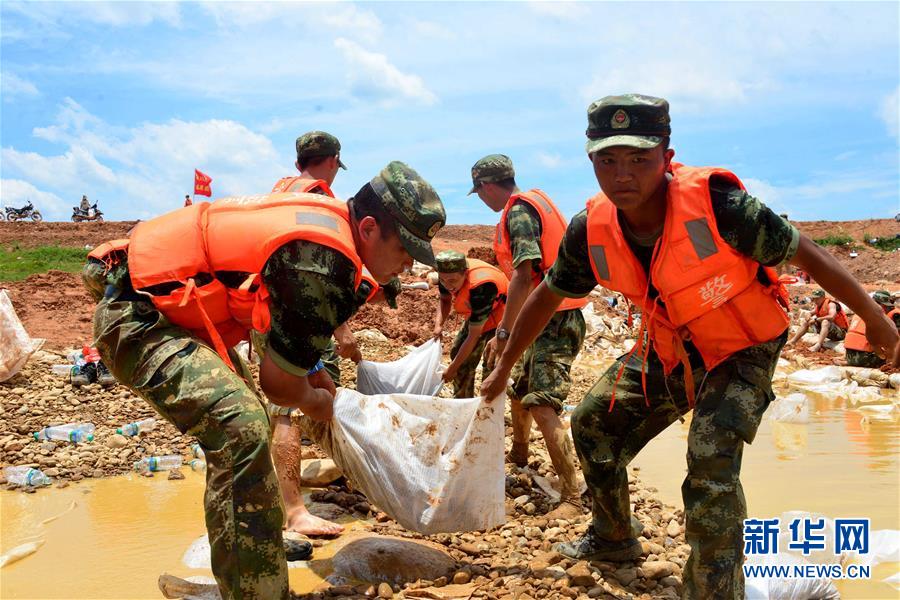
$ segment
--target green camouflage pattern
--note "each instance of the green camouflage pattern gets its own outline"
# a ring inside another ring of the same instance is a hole
[[[438,273],[460,273],[466,271],[468,268],[466,257],[464,253],[454,250],[445,250],[438,253],[435,258],[436,264],[436,269]]]
[[[94,316],[94,345],[117,380],[146,401],[181,432],[196,437],[204,451],[207,463],[207,482],[204,505],[211,550],[212,570],[224,599],[289,598],[287,567],[282,541],[283,510],[280,493],[269,450],[269,418],[246,365],[232,350],[231,358],[241,375],[234,373],[210,347],[184,329],[174,326],[148,301],[134,300],[135,294],[128,284],[125,290],[113,284],[97,305]],[[123,263],[108,274],[91,261],[82,272],[90,295],[127,276],[127,268]]]
[[[894,302],[889,291],[883,290],[876,290],[872,295],[873,300],[880,305],[884,307],[887,307],[892,310],[894,306]]]
[[[682,486],[687,542],[693,549],[684,570],[683,599],[744,599],[742,524],[748,511],[739,477],[744,444],[752,442],[764,412],[774,398],[771,383],[776,363],[786,339],[786,332],[775,340],[740,351],[708,373],[702,367],[693,370],[697,397],[688,437],[687,462],[688,474]],[[641,357],[624,355],[607,370],[572,413],[571,423],[575,446],[593,502],[592,523],[595,534],[607,541],[623,541],[633,536],[626,467],[649,441],[690,410],[684,386],[683,369],[679,366],[667,380],[657,355],[650,351],[646,367],[647,407],[641,381]],[[618,384],[614,384],[624,362],[625,368]],[[615,385],[615,404],[610,412],[610,403]],[[693,352],[692,364],[703,364]]]
[[[824,323],[827,323],[828,328],[828,332],[826,335],[826,339],[837,342],[844,340],[846,336],[847,331],[832,321],[826,321],[828,322],[813,323],[812,328],[815,332],[819,332]]]
[[[586,152],[590,154],[609,147],[618,146],[627,146],[644,149],[655,147],[661,143],[663,138],[671,134],[668,102],[664,99],[638,94],[627,94],[616,96],[608,96],[592,103],[587,110],[588,122]]]
[[[825,297],[825,291],[822,289],[816,289],[811,293],[811,297],[814,298],[821,298]]]
[[[501,154],[490,154],[478,160],[471,169],[471,174],[473,186],[469,194],[475,193],[482,183],[493,183],[516,177],[512,161],[508,156]]]
[[[328,346],[323,353],[320,359],[324,366],[324,369],[334,383],[336,387],[340,387],[340,358],[337,354],[334,342],[331,340]],[[294,407],[286,407],[268,401],[267,408],[270,419],[280,416],[296,417],[302,414],[301,409]],[[251,338],[254,349],[261,358],[265,356],[267,348],[267,336],[258,332],[252,331]]]
[[[540,243],[541,235],[541,222],[534,208],[522,201],[517,201],[510,209],[507,214],[507,228],[511,251],[513,268],[517,268],[521,263],[527,260],[534,260],[534,270],[539,271],[542,258],[542,252]]]
[[[296,241],[283,245],[271,255],[263,270],[263,279],[270,293],[271,326],[267,338],[267,347],[274,362],[285,371],[303,377],[329,347],[334,330],[353,316],[365,301],[354,289],[356,271],[352,263],[340,252],[326,246],[304,241]]]
[[[775,266],[791,259],[796,253],[799,244],[800,234],[796,227],[776,214],[759,200],[732,184],[724,185],[714,181],[710,189],[716,226],[723,240],[738,252],[764,265]],[[546,280],[549,287],[558,294],[569,297],[584,297],[598,284],[589,265],[587,237],[587,211],[583,210],[572,218],[564,235],[556,261],[549,271]],[[652,248],[648,251],[632,244],[631,248],[646,270],[652,254]]]
[[[398,309],[398,304],[397,299],[402,292],[402,281],[397,277],[393,277],[388,283],[381,286],[384,294],[385,303],[392,309]]]
[[[886,360],[880,357],[873,352],[869,352],[857,350],[846,349],[846,362],[848,366],[872,368],[878,368],[885,364]]]
[[[341,144],[335,136],[323,131],[310,131],[299,136],[296,140],[295,145],[298,162],[300,159],[323,156],[339,156],[341,148]],[[338,159],[338,163],[341,168],[346,169],[346,166]]]
[[[479,360],[482,361],[482,379],[487,378],[491,372],[486,363],[486,357],[482,360],[484,351],[487,342],[494,337],[496,329],[492,329],[481,334],[476,345],[470,354],[463,362],[457,372],[456,376],[453,380],[454,398],[475,398],[475,378]],[[469,320],[467,319],[458,332],[451,347],[450,356],[452,361],[455,357],[468,335]]]
[[[430,266],[434,266],[434,257],[431,242],[435,235],[446,224],[446,213],[440,197],[431,185],[413,169],[400,161],[392,161],[375,177],[369,183],[381,199],[384,207],[397,221],[399,237],[405,248],[414,259]]]
[[[511,375],[514,383],[507,393],[513,398],[519,400],[526,409],[538,406],[548,406],[560,414],[571,387],[571,366],[582,346],[586,332],[586,325],[581,311],[577,309],[556,312],[545,328],[516,364]]]

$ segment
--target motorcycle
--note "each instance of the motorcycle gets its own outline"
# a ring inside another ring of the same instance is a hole
[[[40,212],[34,209],[33,204],[29,201],[26,206],[21,208],[5,207],[5,216],[0,213],[0,220],[7,220],[12,222],[29,218],[34,222],[42,222],[42,216]]]
[[[103,213],[97,207],[96,203],[87,210],[83,210],[78,206],[73,207],[73,213],[71,219],[74,222],[92,221],[103,222]]]

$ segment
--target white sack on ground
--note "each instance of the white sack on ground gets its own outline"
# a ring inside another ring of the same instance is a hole
[[[404,357],[393,362],[379,363],[364,360],[359,363],[357,370],[357,389],[360,393],[369,395],[402,393],[422,395],[435,395],[442,387],[441,366],[441,346],[437,340],[432,339],[416,348]]]
[[[826,383],[835,383],[841,381],[842,375],[840,367],[834,366],[828,366],[816,369],[802,369],[788,375],[788,381],[792,383],[803,385],[812,385]]]
[[[407,529],[426,534],[449,532],[485,530],[505,522],[503,450],[504,426],[503,416],[504,398],[499,398],[490,404],[484,403],[481,398],[451,399],[405,394],[364,395],[354,390],[340,389],[335,399],[330,441],[334,450],[333,457],[354,485],[375,505]]]
[[[31,338],[23,327],[5,290],[0,289],[0,382],[10,379],[24,366],[30,356],[43,344],[44,340]]]

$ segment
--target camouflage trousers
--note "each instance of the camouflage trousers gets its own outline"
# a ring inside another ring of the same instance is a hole
[[[195,436],[204,450],[208,467],[204,502],[206,525],[210,541],[212,569],[224,599],[265,599],[289,597],[287,566],[282,543],[283,506],[269,450],[270,430],[267,414],[245,363],[232,350],[231,359],[241,373],[234,373],[216,352],[186,330],[173,325],[148,302],[130,288],[124,266],[107,274],[103,265],[91,260],[82,272],[87,289],[99,302],[94,313],[94,342],[106,364],[118,380],[150,404],[182,433]],[[104,297],[97,298],[99,290],[104,290]]]
[[[762,416],[774,396],[770,385],[776,362],[786,338],[786,333],[775,340],[743,350],[709,372],[702,368],[693,370],[697,396],[688,437],[687,474],[682,486],[687,540],[692,552],[684,570],[684,599],[744,599],[742,524],[746,514],[746,504],[739,477],[744,443],[752,443]],[[667,379],[657,355],[651,351],[646,366],[647,407],[641,381],[641,357],[622,357],[609,368],[572,413],[571,423],[575,446],[593,502],[593,529],[601,538],[615,542],[633,537],[626,466],[649,441],[690,410],[684,386],[683,368],[679,365]],[[625,368],[618,384],[614,383],[623,363]],[[610,402],[615,384],[615,403],[610,413]],[[701,364],[698,356],[693,353],[691,364]]]
[[[487,342],[495,336],[496,328],[482,333],[470,354],[462,363],[453,382],[455,398],[472,398],[475,394],[474,388],[476,372],[479,361],[482,357]],[[466,319],[455,338],[450,353],[450,359],[454,359],[468,336],[469,319]],[[483,359],[482,364],[482,377],[486,378],[491,372]]]
[[[847,365],[857,367],[878,368],[885,364],[886,361],[873,352],[870,352],[848,349],[846,351],[846,359]]]
[[[571,386],[570,374],[572,363],[581,349],[586,333],[586,325],[581,311],[577,309],[556,312],[544,329],[513,368],[511,375],[514,382],[512,389],[508,391],[510,396],[519,400],[522,406],[529,409],[538,406],[548,406],[560,413]]]

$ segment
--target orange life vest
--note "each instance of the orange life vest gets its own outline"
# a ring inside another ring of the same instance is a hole
[[[816,317],[826,317],[829,313],[830,307],[830,303],[834,302],[837,307],[837,311],[834,320],[834,322],[837,326],[846,331],[848,329],[849,325],[847,317],[840,303],[827,295],[824,302],[816,308]]]
[[[786,294],[774,271],[739,253],[726,243],[718,232],[709,192],[709,178],[714,175],[724,177],[744,188],[738,178],[724,169],[688,167],[673,165],[673,179],[668,183],[666,217],[662,234],[655,247],[650,267],[650,278],[659,295],[658,299],[650,299],[647,275],[632,251],[622,232],[616,207],[602,192],[587,202],[587,234],[591,267],[598,282],[606,288],[618,291],[642,310],[641,328],[648,328],[650,341],[668,375],[680,363],[685,366],[685,378],[689,401],[693,403],[693,379],[683,341],[690,340],[701,354],[706,370],[711,370],[739,350],[774,339],[785,331],[789,323],[786,311]],[[644,344],[641,332],[635,349]],[[762,275],[769,281],[760,282]]]
[[[272,193],[287,192],[291,192],[308,193],[316,189],[320,189],[328,196],[334,198],[335,196],[326,182],[320,179],[311,179],[301,176],[284,177],[276,182],[272,189]]]
[[[844,343],[845,349],[873,353],[874,349],[869,343],[866,337],[866,326],[864,320],[857,315],[854,315],[850,322],[845,338]],[[887,313],[887,317],[893,321],[894,316],[900,313],[900,309],[894,309]]]
[[[167,319],[211,343],[230,366],[227,349],[243,339],[248,339],[250,328],[264,333],[270,327],[269,294],[262,281],[261,271],[271,254],[286,243],[297,240],[314,242],[337,250],[352,262],[356,270],[354,289],[358,289],[363,277],[362,263],[355,249],[347,204],[319,194],[273,193],[263,195],[232,197],[185,207],[137,225],[127,243],[130,279],[135,290],[151,292],[151,301]],[[238,288],[226,287],[216,276],[224,272],[235,272],[247,276]],[[116,242],[107,247],[111,250],[123,249]],[[106,259],[98,246],[95,258]]]
[[[472,309],[470,302],[470,291],[485,284],[492,283],[497,287],[498,292],[490,315],[485,323],[482,331],[487,332],[495,329],[501,322],[505,306],[505,297],[507,293],[509,280],[497,267],[477,259],[467,258],[468,268],[462,287],[453,295],[453,307],[455,311],[466,318],[471,317]]]
[[[540,273],[533,273],[534,286],[538,285],[555,261],[558,254],[559,246],[567,226],[566,220],[550,198],[542,190],[534,189],[529,191],[513,194],[507,202],[495,231],[493,249],[501,270],[509,279],[513,276],[512,251],[507,224],[508,213],[517,201],[522,200],[535,209],[541,221],[541,236],[540,243],[542,258],[539,267]],[[583,307],[589,302],[589,298],[566,298],[560,305],[556,312]]]

